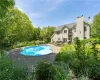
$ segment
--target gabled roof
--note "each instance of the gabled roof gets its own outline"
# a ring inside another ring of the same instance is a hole
[[[66,28],[71,29],[75,27],[76,25],[76,23],[69,23],[71,24],[67,24],[60,26],[56,27],[55,31],[61,31],[64,27],[68,27]],[[84,21],[84,24],[90,26],[90,24]]]
[[[61,31],[64,27],[68,27],[66,28],[70,29],[76,26],[76,23],[69,23],[71,24],[67,24],[60,26],[56,27],[55,31]]]

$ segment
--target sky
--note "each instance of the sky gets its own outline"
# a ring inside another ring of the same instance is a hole
[[[91,17],[92,20],[94,16],[100,12],[100,0],[15,0],[16,7],[27,15],[32,22],[33,26],[36,27],[52,26],[59,26],[65,24],[76,22],[76,18],[79,16],[83,15],[85,19],[85,21],[88,21],[88,17]]]

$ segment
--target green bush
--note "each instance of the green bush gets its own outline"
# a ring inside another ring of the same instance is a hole
[[[35,71],[35,79],[38,80],[54,80],[55,70],[55,68],[52,63],[44,61],[41,61],[43,62],[39,62],[36,66]]]
[[[36,42],[35,40],[35,45],[44,44],[46,42],[37,40]]]
[[[62,48],[60,53],[58,55],[57,53],[56,60],[56,61],[60,61],[58,62],[62,61],[66,63],[67,64],[69,64],[69,67],[74,73],[77,78],[81,77],[83,75],[88,77],[94,80],[100,80],[100,72],[99,74],[100,70],[100,63],[99,65],[100,61],[100,53],[96,48],[97,43],[98,45],[98,41],[93,40],[91,41],[92,40],[88,41],[84,41],[86,40],[80,41],[77,37],[75,40],[74,49],[76,50],[71,49],[69,45],[69,47],[64,45],[64,47]]]
[[[9,47],[9,49],[20,48],[21,47],[30,46],[42,44],[46,44],[44,43],[46,42],[42,41],[36,40],[38,41],[34,41],[28,42],[29,41],[20,42],[15,45]]]
[[[86,76],[83,75],[76,80],[91,80]]]
[[[69,64],[67,64],[64,62],[55,62],[55,64],[54,64],[56,68],[56,71],[55,80],[72,80],[74,78],[75,80],[75,77],[73,73],[69,68]]]
[[[26,69],[19,68],[18,66],[14,65],[14,63],[8,59],[3,57],[4,58],[0,58],[0,80],[26,80],[27,76],[25,70]]]
[[[74,44],[66,44],[68,43],[64,44],[60,51],[61,52],[74,51],[75,51]]]
[[[16,45],[14,45],[9,48],[10,49],[18,48],[28,46],[32,46],[36,43],[33,41],[30,42],[26,41],[24,42],[19,43]]]

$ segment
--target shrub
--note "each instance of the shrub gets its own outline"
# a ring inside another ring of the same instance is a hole
[[[100,72],[99,74],[100,70],[100,63],[99,65],[100,61],[100,53],[96,47],[97,44],[99,44],[98,41],[93,40],[91,41],[92,40],[87,41],[85,40],[81,41],[77,38],[76,37],[74,46],[75,50],[71,49],[69,45],[67,43],[67,46],[63,45],[65,46],[62,48],[60,53],[58,55],[57,53],[56,60],[57,61],[63,61],[66,63],[64,64],[69,64],[69,67],[74,73],[77,78],[81,77],[82,75],[87,76],[92,79],[95,80],[100,80]],[[68,47],[70,48],[67,48]]]
[[[56,71],[55,80],[72,80],[74,78],[75,80],[75,77],[73,73],[69,68],[69,64],[67,64],[64,62],[55,62]]]
[[[35,45],[44,44],[46,42],[37,40],[36,42],[35,40]]]
[[[26,80],[27,75],[26,74],[25,69],[20,68],[13,63],[13,62],[8,59],[6,58],[8,57],[4,58],[4,57],[0,59],[0,80]]]
[[[74,51],[75,51],[74,45],[72,44],[64,44],[60,51],[61,52]]]
[[[10,49],[18,48],[28,46],[33,46],[35,42],[34,41],[30,42],[27,41],[19,43],[16,45],[14,45],[9,48]]]
[[[86,76],[83,75],[76,80],[91,80]]]
[[[52,63],[44,61],[41,61],[43,62],[39,62],[36,66],[35,71],[35,76],[36,80],[54,80],[55,70],[55,69]]]

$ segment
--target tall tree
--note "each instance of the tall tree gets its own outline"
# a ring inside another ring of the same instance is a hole
[[[0,0],[0,19],[6,16],[9,11],[9,9],[13,8],[14,6],[14,0]]]
[[[5,42],[7,42],[13,44],[18,43],[16,42],[29,41],[32,39],[33,35],[34,28],[31,23],[31,22],[27,16],[28,15],[26,15],[16,8],[12,10],[11,14],[14,14],[10,16],[12,17],[10,20],[11,24],[10,22],[9,25],[7,26],[9,26],[6,33]]]
[[[100,38],[100,13],[99,13],[95,16],[94,17],[92,27],[92,33],[91,33],[93,38]]]
[[[50,42],[51,40],[51,36],[53,35],[54,31],[55,28],[53,27],[47,26],[49,27],[43,27],[43,28],[40,33],[40,34],[42,38],[45,42]]]
[[[0,0],[0,47],[2,47],[1,43],[2,44],[3,43],[6,30],[7,24],[8,26],[9,19],[6,17],[10,15],[10,11],[14,8],[14,0]]]
[[[33,40],[41,40],[40,33],[41,29],[39,27],[34,29]]]

